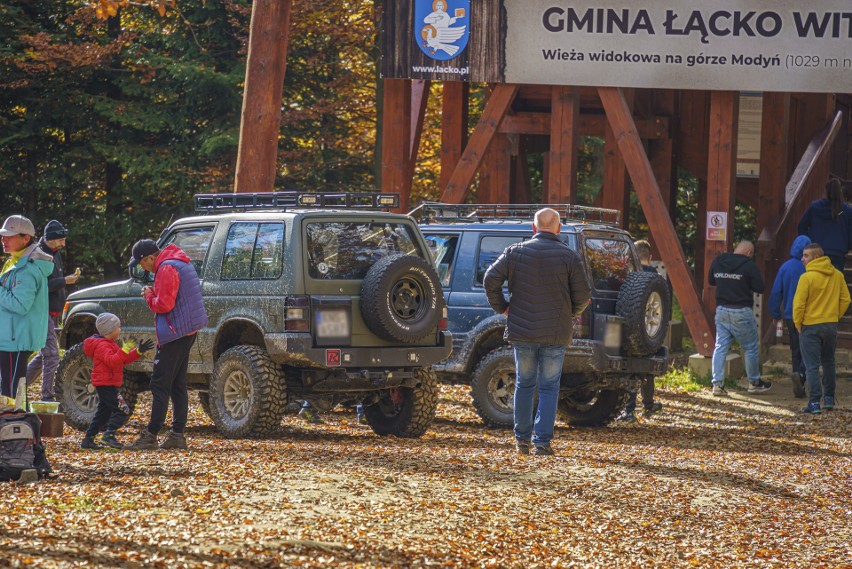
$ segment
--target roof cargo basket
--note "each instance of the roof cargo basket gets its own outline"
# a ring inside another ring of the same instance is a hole
[[[536,211],[548,207],[558,212],[562,222],[574,221],[615,226],[620,224],[620,210],[565,204],[449,204],[437,202],[425,202],[409,213],[419,219],[421,223],[432,223],[516,221],[532,221]]]
[[[200,213],[215,213],[231,211],[249,211],[326,208],[368,210],[386,210],[398,208],[400,202],[398,194],[392,193],[364,192],[314,192],[279,191],[275,192],[245,193],[195,194],[195,212]]]

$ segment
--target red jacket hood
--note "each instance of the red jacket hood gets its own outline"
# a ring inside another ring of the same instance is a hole
[[[155,261],[155,271],[159,268],[162,263],[169,260],[177,260],[188,263],[191,262],[190,258],[177,246],[172,243],[160,252]]]

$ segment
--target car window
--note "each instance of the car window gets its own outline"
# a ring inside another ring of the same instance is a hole
[[[449,286],[451,278],[456,249],[459,240],[459,236],[455,234],[433,234],[425,236],[426,243],[429,247],[432,258],[443,287]]]
[[[199,276],[203,276],[204,265],[211,238],[213,233],[213,226],[195,227],[187,229],[180,229],[170,234],[159,247],[164,248],[170,244],[174,244],[182,250],[189,258]]]
[[[486,236],[481,239],[479,251],[476,266],[476,284],[480,286],[482,285],[485,273],[490,266],[503,252],[508,246],[525,240],[531,236],[515,235],[509,236]]]
[[[385,256],[401,253],[427,258],[418,242],[413,227],[406,224],[359,221],[357,222],[313,222],[307,224],[308,271],[311,278],[318,279],[363,279],[374,263]]]
[[[282,273],[282,268],[284,237],[284,223],[269,223],[239,222],[231,225],[228,232],[222,266],[222,279],[249,279],[254,280],[279,278]]]
[[[633,265],[633,257],[629,242],[623,240],[608,238],[586,238],[585,243],[585,251],[591,271],[593,287],[598,290],[604,290],[619,291],[629,272],[637,269]]]

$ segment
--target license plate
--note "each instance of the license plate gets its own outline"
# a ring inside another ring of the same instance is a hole
[[[317,311],[316,332],[318,338],[347,338],[350,334],[350,321],[348,309],[325,309]]]

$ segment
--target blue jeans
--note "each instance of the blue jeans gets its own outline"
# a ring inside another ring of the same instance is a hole
[[[759,360],[759,340],[755,317],[751,308],[729,308],[722,306],[717,306],[715,318],[716,330],[716,339],[712,363],[712,383],[716,386],[724,386],[725,374],[726,357],[735,338],[744,350],[746,373],[750,384],[756,384],[760,381]]]
[[[517,441],[532,441],[534,445],[548,445],[553,438],[560,383],[565,352],[565,345],[546,345],[534,343],[514,342],[514,348],[516,371],[516,383],[514,397],[514,434]],[[537,384],[538,386],[538,408],[534,418],[534,400]]]
[[[802,358],[805,365],[809,399],[810,403],[819,403],[824,395],[828,397],[834,397],[836,381],[835,353],[838,323],[821,323],[813,325],[804,325],[799,336]],[[821,364],[823,371],[822,381],[820,378],[819,370]]]

